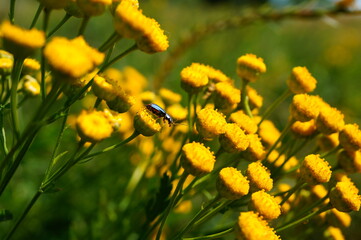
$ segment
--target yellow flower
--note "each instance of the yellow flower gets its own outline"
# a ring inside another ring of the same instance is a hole
[[[64,8],[69,4],[70,0],[60,0],[62,1],[56,0],[38,0],[43,6],[49,9],[60,9]]]
[[[142,51],[150,54],[158,52],[162,52],[167,50],[169,46],[168,38],[167,37],[164,33],[159,24],[156,20],[151,18],[147,18],[145,23],[146,28],[142,31],[142,35],[137,38],[136,40],[138,48],[138,49]]]
[[[325,230],[327,230],[326,237],[330,237],[327,239],[338,240],[345,240],[345,237],[344,237],[342,232],[341,229],[334,227],[330,226]]]
[[[210,108],[205,108],[201,110],[200,110],[197,115],[196,126],[197,130],[202,137],[206,139],[211,139],[225,132],[225,127],[227,124],[225,118],[225,116],[217,111]]]
[[[331,108],[325,107],[326,108],[322,108],[317,118],[316,123],[317,129],[322,133],[327,135],[330,134],[341,131],[343,129],[344,125],[344,116],[340,111],[335,108]]]
[[[124,92],[120,86],[120,82],[112,81],[112,79],[106,79],[98,75],[94,77],[93,88],[94,94],[101,99],[105,100],[109,108],[120,113],[122,113],[128,111],[131,106],[135,104],[135,99]]]
[[[63,37],[55,37],[45,46],[44,51],[44,55],[55,74],[57,76],[62,80],[67,80],[73,82],[77,79],[85,75],[93,70],[97,66],[101,64],[104,58],[104,54],[99,52],[95,49],[91,48],[85,41],[81,36],[74,39],[70,40]]]
[[[210,66],[199,63],[193,63],[192,62],[191,67],[203,73],[207,76],[209,80],[215,83],[222,82],[231,82],[231,79],[222,72],[221,71]]]
[[[320,184],[316,185],[314,185],[310,187],[311,192],[319,199],[321,199],[325,197],[328,193],[327,189],[322,185]]]
[[[11,53],[16,57],[25,59],[27,57],[31,55],[38,49],[42,47],[45,43],[45,36],[44,32],[34,29],[34,28],[29,30],[21,28],[11,24],[9,21],[4,21],[0,27],[0,37],[3,38],[3,44],[4,48]]]
[[[145,136],[151,136],[160,131],[162,126],[158,123],[158,119],[150,112],[145,108],[142,109],[142,110],[138,112],[134,118],[134,127],[136,131]]]
[[[260,58],[253,54],[245,54],[237,59],[237,73],[239,77],[249,82],[254,82],[258,78],[260,73],[262,73],[266,72],[266,66],[264,63],[262,58]]]
[[[24,61],[23,65],[22,74],[30,74],[39,70],[40,70],[40,63],[35,59],[30,58],[26,58]]]
[[[196,65],[192,65],[182,69],[181,74],[180,72],[181,78],[181,86],[186,92],[191,93],[196,93],[200,91],[207,85],[209,80],[207,76],[204,72],[197,69]]]
[[[242,175],[242,173],[235,168],[231,167],[226,167],[228,168],[223,168],[219,173],[219,175],[217,179],[217,183],[216,185],[218,193],[223,197],[227,199],[232,200],[238,199],[245,195],[247,195],[249,190],[249,182],[246,177]]]
[[[281,207],[277,202],[275,198],[267,193],[263,190],[262,190],[252,193],[251,198],[251,207],[263,217],[268,220],[276,219],[280,216],[281,212]]]
[[[337,157],[338,163],[342,168],[344,170],[349,173],[360,173],[361,171],[361,150],[356,151],[352,151],[342,150],[338,155]]]
[[[249,140],[242,129],[241,130],[237,124],[227,124],[225,127],[225,131],[224,133],[220,135],[219,140],[222,147],[225,151],[230,153],[234,152],[238,152],[246,150],[249,145]]]
[[[313,135],[317,134],[317,128],[315,122],[316,121],[312,119],[312,120],[305,122],[297,121],[292,124],[291,129],[291,130],[295,135],[296,136],[300,138],[305,138],[315,136]]]
[[[280,167],[284,162],[286,159],[285,155],[283,155],[279,156],[279,153],[275,150],[273,150],[269,156],[268,155],[267,161],[271,163],[276,167]],[[298,165],[298,161],[296,157],[291,157],[291,158],[287,160],[287,161],[283,166],[283,170],[287,171],[288,170]]]
[[[109,6],[112,2],[112,0],[76,0],[77,2],[77,4],[83,13],[88,16],[97,16],[103,14],[103,13],[108,5]]]
[[[251,134],[256,133],[258,128],[256,122],[241,110],[235,112],[230,115],[230,121],[235,123],[243,130],[248,134]]]
[[[194,176],[197,176],[205,174],[210,172],[214,169],[215,158],[212,152],[206,147],[202,144],[197,142],[193,142],[191,143],[185,144],[182,148],[182,152],[181,163],[185,171],[189,173]]]
[[[170,90],[165,88],[161,88],[159,91],[159,94],[162,99],[165,103],[166,105],[170,105],[175,104],[180,102],[182,97],[181,95]]]
[[[351,224],[351,216],[346,212],[341,212],[334,208],[330,210],[326,217],[327,217],[327,219],[330,224],[331,225],[335,227],[348,228]]]
[[[313,91],[316,87],[317,81],[310,73],[306,67],[294,67],[292,70],[291,74],[287,81],[287,84],[290,90],[295,94],[308,93]]]
[[[221,109],[227,109],[237,105],[240,101],[240,90],[234,87],[231,83],[227,82],[220,82],[216,84],[215,83],[214,99],[215,107]]]
[[[339,134],[339,141],[343,148],[350,151],[356,151],[360,149],[361,149],[361,130],[360,130],[358,125],[356,124],[346,124],[343,129]]]
[[[110,137],[113,131],[111,124],[106,116],[104,112],[98,111],[92,111],[88,112],[83,110],[76,120],[76,127],[79,135],[84,141],[91,142],[98,142],[106,138]]]
[[[184,200],[182,201],[178,204],[177,205],[175,209],[174,208],[174,212],[179,214],[180,213],[185,214],[189,213],[192,209],[192,205],[193,205],[191,200]]]
[[[179,104],[173,104],[167,108],[167,113],[172,117],[175,122],[184,121],[186,118],[188,113],[187,109],[183,107]]]
[[[146,91],[142,92],[139,96],[139,97],[143,104],[149,104],[155,101],[156,97],[156,94],[154,92],[150,91]]]
[[[123,120],[123,116],[120,114],[116,112],[112,111],[108,109],[104,109],[103,111],[108,120],[111,124],[113,128],[114,131],[117,131],[120,127],[122,124]]]
[[[361,202],[360,195],[358,195],[358,190],[354,185],[352,182],[338,182],[335,187],[331,190],[330,195],[330,199],[331,203],[337,210],[342,212],[359,211]]]
[[[330,169],[331,168],[328,162],[326,161],[318,155],[312,154],[310,154],[305,157],[300,168],[300,175],[302,179],[306,182],[311,185],[314,185],[327,182],[330,180],[332,172]]]
[[[251,188],[251,192],[253,192],[264,189],[266,191],[270,191],[273,187],[273,181],[271,177],[270,173],[267,168],[263,166],[261,162],[254,162],[250,164],[249,164],[246,172],[247,174],[248,180],[249,178]]]
[[[247,94],[249,98],[249,101],[252,107],[255,108],[261,108],[263,104],[263,97],[257,93],[257,91],[253,88],[249,86],[247,86]]]
[[[122,86],[126,91],[128,93],[134,96],[136,96],[142,92],[147,85],[148,81],[144,75],[143,75],[138,71],[134,68],[130,66],[125,66],[127,67],[123,68],[122,75],[123,75],[124,83]]]
[[[31,76],[30,75],[26,75],[22,78],[23,80],[23,90],[27,95],[32,96],[36,96],[40,94],[40,86],[37,80]]]
[[[265,156],[265,151],[263,146],[261,142],[261,140],[257,134],[248,134],[247,137],[249,141],[249,145],[247,149],[246,150],[242,152],[242,155],[246,160],[254,162],[253,161],[263,160],[263,159]]]
[[[13,66],[13,59],[7,58],[0,58],[0,74],[3,75],[9,75],[11,73]]]
[[[274,230],[270,227],[266,221],[261,218],[258,214],[253,212],[254,211],[251,211],[247,212],[241,212],[239,216],[238,221],[235,227],[235,231],[236,233],[237,239],[242,240],[259,240],[263,239],[272,240],[277,240],[281,239],[275,234]]]
[[[309,121],[313,119],[316,119],[319,113],[321,107],[324,107],[324,103],[322,99],[318,96],[316,96],[305,94],[298,94],[293,97],[293,100],[290,109],[291,114],[294,119],[303,122]]]
[[[329,151],[334,148],[338,146],[339,144],[339,133],[332,133],[334,134],[327,135],[323,135],[317,140],[317,144],[323,152]]]
[[[263,143],[267,146],[271,146],[276,142],[280,135],[280,131],[276,128],[272,121],[268,120],[264,120],[259,127],[258,133],[261,138]]]

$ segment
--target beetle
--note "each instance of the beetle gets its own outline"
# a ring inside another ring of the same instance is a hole
[[[146,108],[155,115],[160,118],[163,118],[163,121],[167,121],[170,127],[171,126],[174,124],[174,121],[172,117],[162,108],[156,104],[152,103],[146,105]]]

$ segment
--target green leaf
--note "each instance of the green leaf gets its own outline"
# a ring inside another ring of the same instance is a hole
[[[0,222],[5,221],[7,221],[13,219],[13,215],[12,214],[9,210],[3,209],[1,209],[0,212]]]

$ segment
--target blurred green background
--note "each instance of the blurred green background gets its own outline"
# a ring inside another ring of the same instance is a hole
[[[257,21],[248,25],[217,32],[197,42],[190,48],[185,50],[164,80],[163,85],[186,96],[180,87],[179,74],[181,69],[194,62],[198,62],[210,65],[221,70],[240,84],[235,71],[237,58],[246,53],[253,53],[263,58],[267,66],[267,72],[253,86],[264,98],[264,106],[268,106],[287,87],[285,82],[293,66],[306,66],[318,81],[317,88],[314,93],[319,95],[332,105],[340,109],[345,114],[347,123],[361,123],[361,90],[361,16],[349,16],[345,14],[337,17],[324,17],[316,19],[288,19],[280,21]],[[130,173],[129,169],[134,167],[127,162],[131,151],[124,152],[120,150],[73,169],[57,184],[63,189],[60,193],[43,196],[34,207],[13,239],[112,239],[114,231],[121,230],[117,222],[121,216],[116,216],[115,209],[120,199]],[[230,17],[250,14],[260,8],[267,9],[259,4],[267,1],[181,1],[149,0],[139,2],[145,15],[155,18],[162,26],[170,40],[170,50],[175,49],[181,40],[194,34],[192,30]],[[0,200],[0,208],[8,208],[17,217],[32,196],[43,176],[57,132],[57,128],[50,127],[41,132],[7,190]],[[150,80],[149,89],[155,91],[153,81],[169,56],[168,52],[150,55],[135,51],[114,66],[120,68],[130,65],[136,68]],[[92,18],[85,33],[86,40],[97,48],[113,31],[111,15],[105,14],[99,17]],[[17,0],[15,20],[17,24],[25,27],[29,26],[38,6],[36,0]],[[75,37],[81,20],[72,18],[55,34],[70,37]],[[353,221],[346,239],[361,239],[361,233],[357,228],[361,223],[361,213],[351,213]],[[272,117],[278,127],[282,128],[287,119],[289,98]],[[303,1],[271,1],[271,8],[282,10]],[[323,7],[328,8],[332,5],[332,1],[306,1],[301,8]],[[0,0],[0,20],[7,19],[9,0]],[[50,30],[64,16],[64,11],[54,11],[51,17]],[[0,223],[0,235],[6,232],[12,223]],[[361,189],[361,179],[359,174],[352,174],[352,178]],[[158,183],[154,179],[141,184],[148,184],[150,188],[156,188]],[[118,51],[126,49],[131,43],[127,41],[122,41]],[[320,233],[311,233],[308,239],[320,239]],[[72,131],[67,131],[65,137],[73,140],[75,136]],[[33,111],[29,103],[29,112]],[[300,239],[295,236],[288,239]],[[106,147],[107,142],[101,144]]]

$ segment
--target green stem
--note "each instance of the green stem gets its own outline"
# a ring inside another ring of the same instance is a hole
[[[176,188],[170,200],[169,204],[166,209],[164,213],[161,217],[161,223],[158,231],[156,236],[156,240],[158,240],[160,239],[163,228],[169,214],[172,208],[174,207],[176,198],[177,198],[178,194],[181,190],[185,181],[188,176],[188,173],[184,172],[181,176]]]
[[[138,49],[137,45],[135,44],[129,48],[122,53],[115,57],[110,61],[102,66],[99,72],[101,73],[102,72],[107,68],[112,65],[119,60],[128,54],[137,49]]]
[[[189,126],[188,135],[188,139],[191,141],[193,133],[193,125],[194,123],[192,121],[193,117],[192,119],[192,107],[191,109],[193,94],[189,93],[188,94],[188,99],[187,104],[188,116],[187,114],[188,122],[188,128]]]
[[[209,235],[197,237],[187,238],[183,238],[183,240],[202,240],[219,239],[221,237],[222,237],[228,234],[233,232],[234,230],[232,226],[231,228],[229,228],[220,232],[211,234]]]
[[[215,215],[225,207],[230,204],[234,200],[226,200],[224,201],[213,209],[206,214],[204,215],[194,223],[194,227],[200,225],[211,218]]]
[[[252,118],[253,116],[251,112],[251,110],[249,106],[249,101],[247,91],[248,80],[247,82],[244,78],[242,82],[241,97],[241,103],[242,109],[248,116]]]
[[[298,190],[306,186],[308,184],[301,181],[299,181],[293,188],[289,190],[287,194],[282,200],[280,204],[281,207],[289,198],[290,198],[292,194],[296,192]]]
[[[89,16],[84,16],[82,20],[81,25],[78,32],[78,36],[83,35],[84,35],[85,30],[90,18]]]
[[[6,155],[8,154],[8,150],[6,140],[6,134],[4,126],[4,120],[3,109],[1,109],[0,112],[0,137],[1,147],[4,153],[4,155]]]
[[[14,23],[15,7],[15,0],[11,0],[10,3],[9,18],[10,21],[13,25]]]
[[[191,230],[195,222],[196,222],[203,216],[207,213],[207,211],[217,204],[221,199],[222,197],[218,194],[214,199],[207,204],[204,208],[199,211],[198,212],[186,226],[177,234],[176,239],[181,239],[184,234]]]
[[[97,98],[94,104],[94,109],[97,109],[99,106],[102,100],[101,98]]]
[[[117,32],[113,32],[111,36],[98,48],[99,51],[104,52],[110,48],[118,41],[122,38],[121,37]]]
[[[40,3],[36,12],[29,28],[30,29],[32,29],[36,24],[43,9],[43,5],[41,4]]]
[[[37,191],[25,209],[22,213],[21,215],[6,237],[5,240],[7,240],[11,239],[12,235],[14,234],[18,227],[22,222],[29,212],[33,206],[37,201],[41,195],[42,193],[41,191]]]
[[[52,30],[47,34],[47,38],[51,37],[54,33],[62,27],[72,16],[73,15],[71,15],[67,13],[66,13],[62,20],[55,26],[53,30]]]
[[[278,233],[301,223],[321,213],[329,210],[333,208],[331,204],[328,204],[315,211],[311,213],[306,216],[291,222],[287,223],[284,225],[274,230]]]
[[[341,149],[343,148],[341,147],[343,146],[339,145],[338,146],[332,149],[331,150],[320,155],[321,158],[325,158]]]
[[[304,215],[306,213],[307,213],[316,207],[322,204],[329,196],[329,194],[326,195],[326,196],[318,200],[309,206],[305,207],[307,208],[303,210],[302,209],[301,214],[300,214],[295,217],[300,217]]]
[[[20,131],[18,115],[17,108],[18,104],[17,102],[18,100],[17,95],[18,83],[20,79],[21,72],[23,64],[23,59],[21,59],[15,58],[12,72],[11,77],[12,81],[11,88],[11,100],[10,98],[11,108],[12,124],[14,136],[14,140],[18,140],[20,136]]]
[[[282,102],[293,93],[288,89],[287,89],[273,102],[272,103],[266,110],[262,115],[262,119],[261,120],[258,124],[258,126],[266,119],[271,115],[277,106]]]

